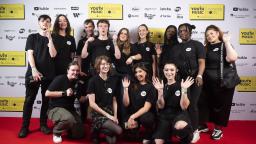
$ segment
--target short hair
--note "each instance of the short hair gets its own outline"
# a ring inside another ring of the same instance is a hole
[[[109,28],[110,26],[110,24],[108,20],[104,19],[100,19],[99,21],[98,19],[97,26],[101,23],[104,23],[108,25]]]
[[[79,63],[77,61],[73,61],[69,63],[67,70],[69,70],[71,66],[77,65],[80,69]]]
[[[184,24],[180,24],[178,28],[178,31],[181,27],[185,26],[186,28],[186,30],[188,30],[190,34],[191,37],[192,31],[192,30],[196,28],[196,26],[194,25],[192,25],[188,23],[182,23]]]
[[[38,17],[38,21],[40,21],[42,18],[44,20],[49,19],[51,22],[51,17],[48,15],[47,15],[43,14],[45,15],[41,15]]]

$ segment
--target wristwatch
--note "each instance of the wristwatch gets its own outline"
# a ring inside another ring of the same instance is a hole
[[[62,91],[62,96],[67,96],[67,92],[66,91]]]

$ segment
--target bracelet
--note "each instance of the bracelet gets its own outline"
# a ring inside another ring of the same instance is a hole
[[[185,88],[181,88],[181,93],[183,94],[187,94],[187,89]]]
[[[198,75],[196,76],[202,79],[202,75]]]
[[[66,91],[62,91],[62,96],[67,96],[67,92]]]
[[[134,60],[135,60],[135,56],[131,56],[131,59]]]

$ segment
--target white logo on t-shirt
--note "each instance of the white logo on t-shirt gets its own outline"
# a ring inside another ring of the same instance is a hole
[[[214,52],[219,51],[219,48],[214,48],[213,50]]]
[[[71,45],[71,41],[67,41],[66,43],[67,45]]]
[[[106,50],[109,50],[110,48],[110,46],[108,44],[106,47]]]
[[[150,48],[148,47],[146,47],[146,51],[150,51]]]
[[[175,93],[176,96],[180,96],[181,93],[180,90],[177,90]]]
[[[112,93],[112,89],[110,88],[107,89],[108,93],[112,94],[110,93]]]
[[[147,92],[146,94],[146,91],[142,91],[141,94],[141,96],[144,96],[142,97],[146,96]]]
[[[185,49],[187,50],[185,51],[191,51],[191,48],[189,47]]]

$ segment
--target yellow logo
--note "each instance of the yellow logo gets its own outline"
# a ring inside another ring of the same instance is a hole
[[[123,9],[122,4],[105,4],[93,3],[89,3],[88,6],[88,17],[91,19],[109,19],[122,20],[123,18]]]
[[[224,20],[224,5],[222,4],[190,4],[189,11],[189,19],[194,20]]]
[[[256,29],[240,29],[240,33],[239,40],[240,44],[256,44]]]
[[[165,29],[161,28],[149,28],[150,36],[150,41],[154,43],[164,43],[164,35]]]
[[[241,76],[243,77],[239,77],[241,78],[241,82],[236,88],[237,91],[240,92],[256,92],[256,77],[254,76]]]
[[[22,112],[23,110],[24,99],[26,98],[23,97],[0,97],[0,111],[7,111],[18,112]]]
[[[25,13],[24,4],[0,4],[0,19],[25,19]]]
[[[25,51],[0,51],[0,66],[26,66],[26,56]]]

